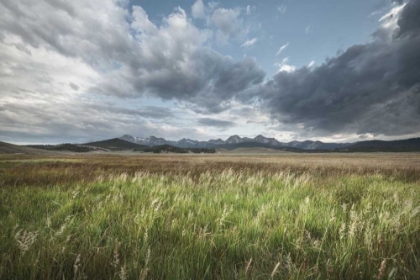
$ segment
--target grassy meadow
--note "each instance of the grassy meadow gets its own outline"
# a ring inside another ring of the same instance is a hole
[[[140,156],[126,155],[48,156],[0,155],[0,279],[420,279],[420,154],[402,154],[282,154],[273,156],[253,155],[184,155]]]

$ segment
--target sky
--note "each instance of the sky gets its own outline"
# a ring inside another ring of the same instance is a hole
[[[254,137],[260,134],[282,141],[320,140],[327,142],[351,142],[374,139],[393,140],[420,136],[420,0],[360,0],[346,1],[324,0],[232,0],[228,1],[184,0],[171,1],[121,0],[36,0],[0,0],[0,141],[19,144],[53,143],[79,143],[117,137],[127,134],[139,137],[155,136],[173,140],[188,138],[198,140],[225,139],[232,135]]]

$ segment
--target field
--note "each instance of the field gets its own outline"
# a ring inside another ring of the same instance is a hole
[[[0,279],[420,279],[420,153],[384,154],[311,154],[239,155],[111,155],[0,155]]]

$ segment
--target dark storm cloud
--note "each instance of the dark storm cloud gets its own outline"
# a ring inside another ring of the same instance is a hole
[[[342,54],[326,61],[323,65],[313,70],[305,67],[291,73],[279,72],[265,85],[261,89],[258,96],[273,118],[288,124],[303,124],[307,130],[315,130],[327,134],[339,132],[366,133],[393,135],[413,133],[420,130],[420,32],[420,0],[412,0],[405,6],[398,21],[399,31],[394,31],[386,25],[378,30],[382,35],[374,34],[374,41],[368,44],[352,46]],[[388,39],[382,34],[386,32],[394,32]]]
[[[221,128],[225,128],[232,127],[236,125],[234,122],[228,121],[219,120],[215,119],[207,118],[202,118],[198,120],[198,124],[206,126],[216,127]]]
[[[248,58],[239,62],[234,62],[233,59],[224,57],[219,54],[209,50],[201,50],[192,56],[194,61],[189,65],[192,68],[187,72],[180,71],[176,69],[171,68],[163,70],[164,74],[142,78],[143,77],[137,77],[134,83],[137,91],[140,92],[146,90],[163,99],[173,99],[181,101],[188,101],[199,106],[205,112],[217,113],[227,109],[223,105],[223,101],[230,100],[245,90],[262,82],[265,76],[265,72],[260,68],[255,60]]]
[[[418,0],[411,0],[405,7],[398,22],[399,27],[400,25],[400,30],[399,35],[400,37],[405,35],[414,36],[418,36],[420,31],[420,1]]]
[[[197,46],[192,49],[185,44],[185,40],[194,40],[175,36],[172,41],[171,47],[162,48],[167,39],[158,36],[149,42],[150,48],[154,50],[153,56],[146,56],[141,63],[129,63],[127,72],[113,77],[94,89],[105,94],[117,95],[123,97],[134,97],[147,94],[159,97],[165,100],[185,101],[196,105],[204,113],[217,113],[227,109],[229,101],[246,90],[263,82],[265,74],[254,58],[245,58],[241,61],[237,62],[232,59],[204,47]],[[197,37],[196,30],[192,28],[190,36]]]

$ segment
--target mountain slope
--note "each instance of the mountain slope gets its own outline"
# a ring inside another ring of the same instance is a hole
[[[420,151],[420,138],[413,138],[411,139],[402,140],[388,141],[382,141],[378,140],[358,142],[351,145],[346,150],[353,151]]]
[[[44,154],[53,153],[51,152],[45,151],[29,147],[15,145],[4,142],[0,142],[0,154]]]
[[[147,146],[133,143],[117,138],[113,138],[115,139],[111,139],[107,140],[88,143],[84,144],[85,146],[89,146],[101,148],[113,151],[130,150],[142,150],[146,148],[147,148]]]
[[[82,145],[73,144],[65,143],[66,144],[52,145],[29,145],[28,147],[42,150],[55,151],[73,152],[78,153],[84,153],[94,151],[98,148],[95,148]]]

